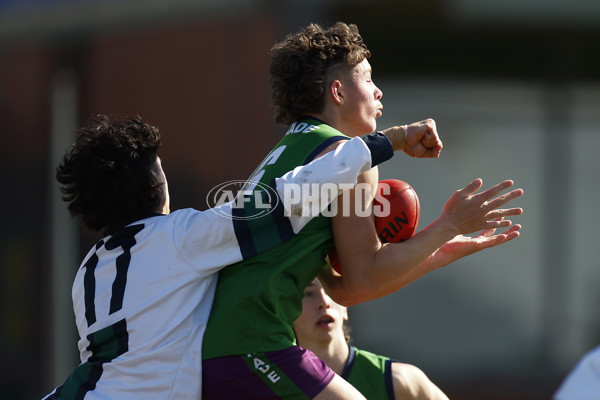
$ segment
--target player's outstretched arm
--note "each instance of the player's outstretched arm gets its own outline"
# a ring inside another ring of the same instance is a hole
[[[514,185],[509,179],[483,191],[479,191],[483,185],[481,179],[476,179],[464,188],[455,192],[446,203],[442,216],[406,242],[382,244],[377,235],[373,215],[357,215],[353,210],[357,207],[353,202],[356,197],[353,193],[349,193],[348,199],[351,204],[345,217],[339,212],[333,219],[332,224],[337,252],[341,263],[344,267],[343,277],[336,274],[330,268],[324,269],[319,277],[331,297],[337,302],[347,306],[381,297],[398,290],[434,269],[441,267],[467,255],[511,240],[519,235],[519,226],[503,218],[523,213],[521,208],[505,208],[506,204],[524,193],[520,188],[501,193]],[[377,179],[377,173],[374,169],[364,173],[361,179],[372,186]],[[494,233],[497,228],[506,228],[505,232],[498,234]],[[473,237],[464,236],[481,231],[481,233]]]

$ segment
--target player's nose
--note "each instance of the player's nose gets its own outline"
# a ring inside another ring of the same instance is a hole
[[[319,309],[325,308],[329,308],[331,305],[330,306],[330,301],[331,301],[328,295],[322,290],[320,290],[317,296],[317,300]]]
[[[383,96],[383,92],[376,86],[375,87],[375,99],[380,101]]]

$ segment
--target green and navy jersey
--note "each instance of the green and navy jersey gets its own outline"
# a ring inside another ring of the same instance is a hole
[[[104,237],[88,252],[75,276],[72,293],[76,323],[80,339],[78,343],[81,363],[63,383],[44,399],[77,399],[94,400],[109,399],[130,400],[201,399],[202,378],[202,339],[212,305],[219,269],[243,260],[246,238],[240,237],[234,226],[235,203],[230,202],[211,210],[201,211],[190,209],[178,210],[168,215],[156,215],[134,222],[112,235]],[[286,201],[286,184],[297,185],[306,182],[317,183],[323,180],[355,185],[358,175],[370,168],[376,157],[370,153],[368,142],[356,138],[314,162],[286,173],[272,181],[279,200]],[[310,221],[310,215],[305,218],[280,216],[271,219],[285,218],[293,229],[299,230]],[[344,170],[338,168],[341,161],[349,167]]]
[[[391,366],[393,360],[387,357],[378,355],[350,346],[350,354],[342,375],[342,377],[350,383],[357,389],[369,400],[381,400],[385,399],[394,400],[394,395]]]
[[[228,267],[221,271],[214,302],[204,339],[203,354],[204,359],[240,354],[281,350],[295,344],[295,337],[292,327],[293,322],[301,313],[304,288],[311,282],[325,263],[325,257],[332,246],[332,232],[329,218],[320,216],[313,219],[296,235],[284,243],[247,260]],[[250,180],[257,180],[262,183],[267,183],[282,172],[309,162],[329,145],[337,141],[351,139],[333,128],[317,120],[306,119],[291,125],[286,134],[263,161]],[[265,235],[250,235],[254,240],[255,247],[260,250],[272,240],[278,241],[281,236],[289,235],[289,228],[274,221],[270,230],[264,229]],[[243,226],[244,232],[253,232]]]

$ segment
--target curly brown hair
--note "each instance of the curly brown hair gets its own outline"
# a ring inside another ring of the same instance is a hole
[[[151,214],[159,204],[161,198],[156,192],[157,183],[151,172],[153,166],[157,159],[157,151],[160,146],[160,134],[158,128],[143,122],[139,116],[111,123],[110,118],[104,115],[98,115],[91,118],[88,126],[78,128],[76,141],[65,154],[56,171],[56,179],[61,185],[62,199],[69,203],[68,208],[72,215],[80,218],[86,228],[94,232],[113,233],[120,228],[140,218]]]
[[[327,70],[338,63],[353,67],[371,56],[369,51],[364,43],[356,25],[338,22],[326,29],[316,24],[312,24],[295,34],[287,36],[285,40],[274,45],[271,50],[270,81],[273,102],[275,107],[275,119],[277,123],[289,125],[304,115],[321,112],[324,106]]]

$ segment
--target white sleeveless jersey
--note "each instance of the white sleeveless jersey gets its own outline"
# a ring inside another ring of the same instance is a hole
[[[222,215],[232,215],[232,203],[227,203],[215,210],[200,211],[193,209],[178,210],[168,215],[158,215],[134,222],[113,235],[104,237],[86,255],[75,277],[72,292],[75,317],[80,339],[78,343],[81,363],[61,386],[44,399],[129,400],[201,399],[202,338],[211,309],[219,269],[244,259],[239,238],[234,230],[232,219]],[[347,142],[331,153],[276,179],[276,190],[281,199],[291,195],[284,189],[286,184],[306,184],[327,182],[354,185],[359,174],[371,168],[372,155],[365,141],[356,138]],[[298,232],[312,217],[297,212],[288,218],[294,232]],[[313,196],[303,203],[303,207],[312,207],[314,202],[324,202]]]

